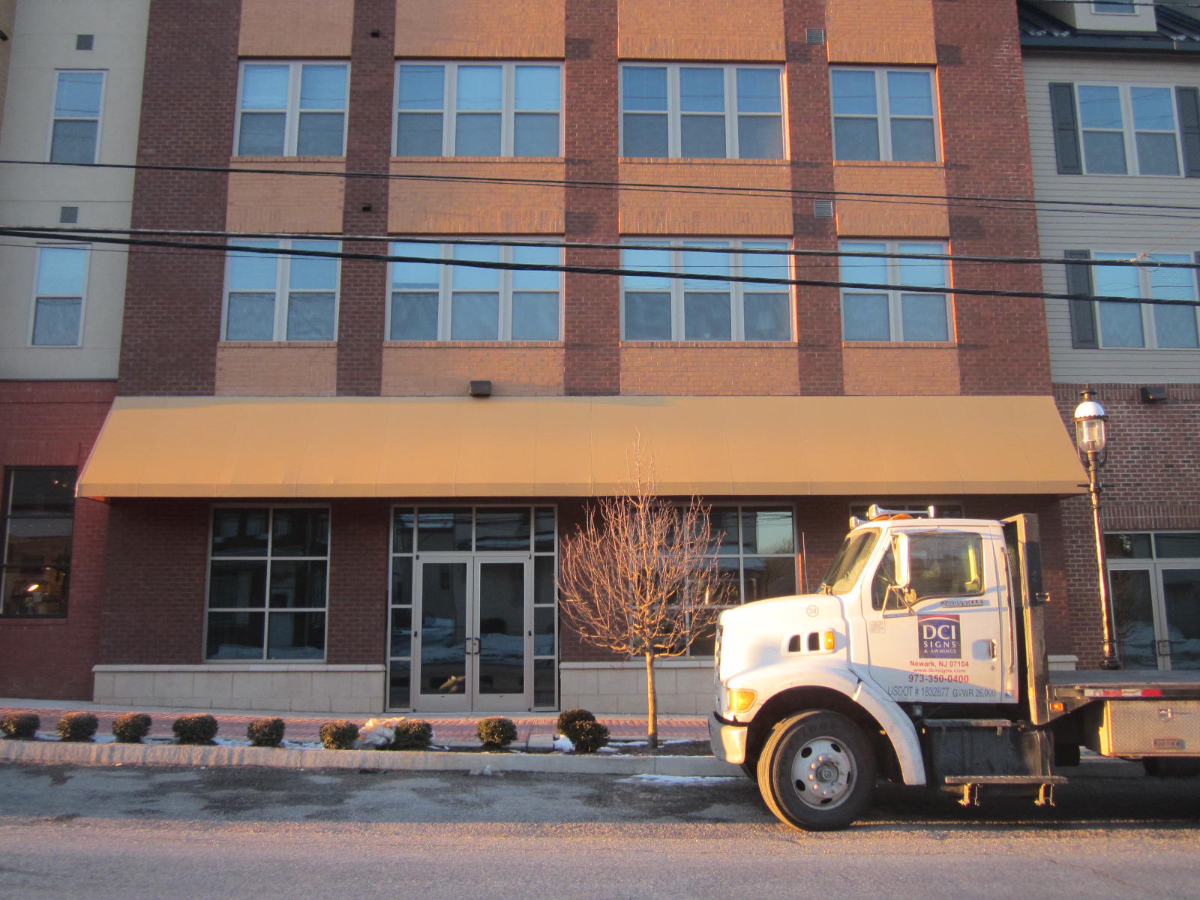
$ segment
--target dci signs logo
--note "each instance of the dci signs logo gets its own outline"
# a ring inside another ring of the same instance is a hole
[[[943,659],[947,658],[962,659],[960,621],[959,615],[927,615],[918,617],[919,658]]]

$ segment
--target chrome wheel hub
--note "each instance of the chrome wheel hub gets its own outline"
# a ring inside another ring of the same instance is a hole
[[[840,805],[848,796],[855,779],[856,769],[853,756],[845,749],[841,742],[829,737],[819,737],[808,741],[799,749],[792,763],[792,781],[798,797],[805,803],[816,808],[827,809]]]

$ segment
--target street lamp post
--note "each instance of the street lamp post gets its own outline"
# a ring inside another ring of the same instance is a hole
[[[1104,669],[1121,669],[1121,664],[1115,637],[1115,620],[1108,578],[1102,525],[1100,496],[1103,490],[1097,474],[1107,461],[1106,413],[1100,403],[1094,399],[1096,395],[1089,385],[1080,393],[1082,401],[1075,409],[1074,416],[1078,452],[1088,471],[1088,489],[1091,501],[1098,574],[1099,594],[1102,608],[1103,658],[1100,666]]]

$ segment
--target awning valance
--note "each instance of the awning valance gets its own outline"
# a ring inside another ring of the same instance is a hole
[[[1053,401],[1047,397],[532,397],[450,398],[121,398],[116,401],[78,484],[83,497],[321,498],[584,497],[616,493],[627,479],[630,451],[640,434],[654,461],[661,494],[707,496],[1053,494],[1077,493],[1083,472]]]

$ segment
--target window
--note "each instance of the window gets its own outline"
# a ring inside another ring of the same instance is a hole
[[[340,263],[338,259],[256,253],[234,252],[228,254],[226,307],[223,332],[225,341],[334,341],[336,337],[337,306]],[[230,246],[303,251],[338,252],[339,244],[333,241],[265,241],[239,240],[230,242]]]
[[[1118,2],[1118,0],[1096,0],[1092,4],[1092,11],[1096,14],[1136,15],[1135,2]]]
[[[397,65],[395,153],[399,156],[472,156],[561,157],[560,117],[561,65],[502,63],[476,64],[456,63],[402,63]]]
[[[1174,90],[1169,87],[1079,84],[1076,91],[1082,139],[1084,171],[1089,174],[1180,175],[1178,128]]]
[[[783,158],[781,70],[776,67],[699,66],[674,64],[670,65],[622,65],[621,71],[622,153],[623,157],[778,159]]]
[[[324,658],[329,550],[329,510],[324,508],[218,508],[213,511],[210,552],[206,649],[208,660],[308,660]]]
[[[1105,534],[1105,543],[1118,643],[1122,661],[1127,668],[1200,669],[1200,531]]]
[[[70,566],[76,472],[71,468],[15,468],[9,470],[5,486],[2,529],[4,555],[0,593],[0,616],[66,616],[67,588]]]
[[[950,341],[947,263],[943,260],[870,258],[848,255],[841,258],[840,278],[843,282],[879,286],[842,288],[843,338],[848,341]],[[839,244],[842,253],[885,253],[923,255],[946,255],[946,246],[939,242],[877,241],[844,241]],[[902,288],[926,288],[930,291],[903,290]]]
[[[871,69],[834,69],[831,73],[831,98],[832,104],[835,160],[935,161],[938,157],[933,72],[915,69],[881,70]]]
[[[244,63],[241,70],[240,111],[235,145],[237,156],[344,156],[348,65],[342,64],[292,62],[288,63]]]
[[[1188,306],[1154,305],[1113,302],[1097,302],[1100,347],[1119,347],[1200,348],[1197,326],[1197,308]],[[1095,266],[1093,273],[1096,295],[1192,301],[1197,300],[1195,272],[1189,269]],[[1092,255],[1095,260],[1129,260],[1136,254],[1121,252],[1097,252]],[[1152,258],[1161,262],[1192,263],[1190,255],[1157,253]]]
[[[556,341],[560,339],[561,273],[556,271],[510,270],[428,262],[393,262],[390,267],[389,341]],[[397,242],[391,245],[391,255],[429,259],[506,264],[560,266],[562,251],[555,247],[466,244],[457,245]]]
[[[58,71],[57,77],[49,158],[52,163],[96,163],[105,73],[101,71]]]
[[[80,345],[83,304],[86,288],[89,253],[85,247],[45,246],[37,248],[37,271],[30,337],[30,343],[35,346],[76,346]]]
[[[910,603],[935,598],[978,596],[984,593],[982,538],[977,534],[941,532],[930,534],[913,534],[910,546]],[[883,557],[872,581],[872,608],[876,610],[890,610],[905,609],[907,605],[897,592],[890,589],[894,582],[895,563],[892,550],[889,546]]]
[[[698,241],[672,239],[657,241],[627,241],[621,256],[621,268],[628,270],[718,276],[718,280],[661,277],[653,274],[623,276],[622,281],[623,339],[630,341],[788,341],[792,335],[790,293],[788,285],[741,283],[719,280],[720,276],[759,277],[786,280],[790,278],[790,259],[786,242],[740,240],[726,241]],[[670,249],[640,248],[646,244],[661,248],[669,243]],[[761,253],[742,252],[751,250],[780,251]]]

